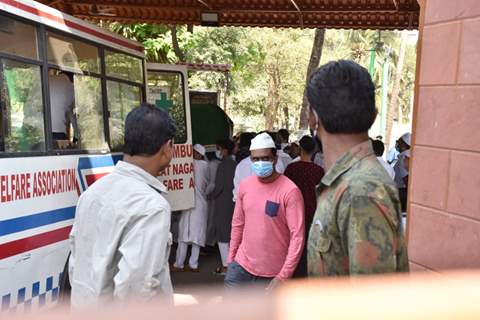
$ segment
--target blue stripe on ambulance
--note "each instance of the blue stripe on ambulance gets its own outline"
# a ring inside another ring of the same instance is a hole
[[[55,302],[59,300],[59,289],[60,283],[62,276],[62,272],[58,276],[58,280],[53,288],[54,280],[53,276],[48,277],[45,281],[45,292],[40,293],[40,282],[36,282],[32,284],[31,297],[27,298],[27,290],[25,287],[18,290],[17,297],[17,303],[12,304],[12,296],[10,293],[2,296],[1,301],[1,307],[0,312],[11,312],[16,311],[17,307],[23,304],[24,306],[24,311],[26,312],[30,311],[32,306],[32,302],[38,300],[39,308],[45,305],[47,301],[47,294],[51,292],[51,301]]]
[[[44,212],[26,216],[0,221],[0,236],[2,236],[35,228],[71,219],[73,219],[75,215],[75,206],[64,208]]]
[[[123,154],[116,154],[114,155],[110,155],[94,157],[85,157],[79,158],[78,163],[78,172],[80,179],[81,186],[83,191],[86,190],[86,185],[84,181],[82,176],[81,171],[85,169],[99,168],[106,167],[110,167],[114,166],[117,162],[123,158]]]

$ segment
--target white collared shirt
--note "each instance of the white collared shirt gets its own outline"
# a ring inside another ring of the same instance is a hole
[[[377,158],[380,163],[384,168],[392,179],[393,181],[395,177],[395,172],[392,166],[391,166],[381,157],[377,157]]]
[[[71,303],[74,308],[96,307],[110,301],[139,300],[147,300],[159,295],[165,296],[168,300],[172,301],[173,290],[170,278],[168,261],[172,239],[170,231],[171,207],[161,193],[167,192],[165,186],[157,179],[139,167],[120,160],[112,172],[96,182],[83,193],[78,202],[74,224],[70,236],[71,257],[69,274],[72,287]]]

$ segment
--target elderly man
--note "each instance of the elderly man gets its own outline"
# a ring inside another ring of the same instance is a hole
[[[168,166],[173,156],[172,140],[176,130],[173,121],[167,113],[151,105],[144,105],[132,110],[128,115],[125,122],[125,152],[123,161],[119,161],[112,172],[98,181],[82,194],[78,202],[74,224],[70,236],[71,255],[69,275],[72,288],[71,303],[76,308],[101,306],[105,302],[130,300],[147,300],[159,295],[172,299],[172,288],[168,266],[168,259],[172,241],[170,231],[171,209],[163,195],[166,191],[164,185],[156,178],[161,170]]]
[[[253,139],[250,149],[253,175],[244,180],[240,185],[239,191],[232,222],[232,229],[228,261],[229,265],[225,279],[225,286],[230,289],[246,284],[262,284],[272,290],[278,283],[291,277],[295,270],[301,256],[304,243],[304,207],[302,195],[297,186],[286,177],[276,172],[274,168],[277,161],[275,141],[266,133],[262,133]]]
[[[316,212],[308,239],[308,267],[310,276],[337,276],[384,273],[403,272],[408,270],[408,259],[402,224],[400,202],[397,189],[394,183],[377,159],[368,136],[368,131],[374,122],[376,117],[375,100],[375,87],[367,70],[356,63],[351,61],[340,60],[328,63],[314,72],[308,82],[307,95],[311,108],[310,126],[314,129],[322,142],[325,158],[326,173],[321,182],[321,191]]]

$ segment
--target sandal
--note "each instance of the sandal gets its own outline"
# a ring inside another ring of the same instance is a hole
[[[213,274],[216,275],[218,275],[225,276],[227,271],[227,267],[219,266],[221,267],[219,267],[215,270]]]
[[[187,270],[184,268],[180,268],[176,267],[173,265],[171,266],[170,267],[170,272],[184,272]]]

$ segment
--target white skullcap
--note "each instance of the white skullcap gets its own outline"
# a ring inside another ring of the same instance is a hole
[[[408,133],[403,134],[400,139],[404,141],[407,145],[411,146],[411,134],[407,132]]]
[[[193,147],[193,149],[203,156],[205,156],[206,152],[206,151],[205,147],[199,144],[195,144]]]
[[[251,144],[250,150],[271,149],[276,149],[276,145],[271,137],[268,133],[261,133],[254,138],[252,139]]]

